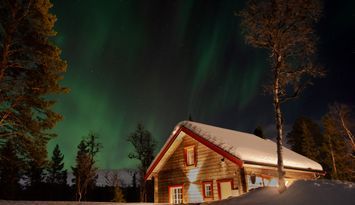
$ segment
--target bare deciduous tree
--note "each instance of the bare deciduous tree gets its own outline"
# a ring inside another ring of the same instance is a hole
[[[128,157],[132,159],[136,159],[140,161],[139,170],[140,192],[140,200],[141,202],[145,202],[147,201],[146,190],[146,184],[144,178],[144,176],[149,166],[153,160],[154,158],[155,142],[151,134],[148,130],[146,130],[142,124],[138,124],[137,127],[136,131],[130,135],[129,136],[127,140],[134,146],[134,152],[130,153],[129,153]]]
[[[351,146],[352,152],[353,153],[355,153],[355,139],[350,127],[352,124],[350,121],[350,116],[351,110],[349,106],[344,104],[334,103],[335,104],[329,106],[329,111],[328,115],[334,120],[336,124],[338,129],[340,130],[342,134],[349,142]]]
[[[97,143],[97,135],[91,132],[88,137],[82,140],[78,146],[78,150],[76,160],[76,167],[72,167],[73,173],[75,177],[76,197],[77,201],[81,201],[85,196],[89,187],[94,184],[96,176],[97,168],[95,165],[96,161],[95,162],[95,157],[102,147],[101,143]]]
[[[265,86],[266,90],[273,95],[273,101],[277,134],[277,145],[279,189],[281,193],[285,189],[284,170],[282,154],[283,120],[281,109],[281,104],[291,99],[298,97],[305,87],[311,84],[311,78],[325,75],[320,67],[314,64],[314,55],[316,51],[316,37],[313,26],[320,18],[322,7],[319,0],[291,0],[287,1],[279,0],[255,1],[249,0],[245,9],[239,15],[243,18],[241,23],[245,36],[246,42],[255,47],[267,49],[269,51],[271,64],[271,83]]]

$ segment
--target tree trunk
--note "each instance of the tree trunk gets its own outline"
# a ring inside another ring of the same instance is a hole
[[[334,177],[335,175],[335,179],[338,179],[338,177],[336,165],[334,154],[333,148],[332,145],[329,134],[328,136],[328,142],[330,150],[332,161],[333,171]],[[333,179],[333,176],[332,177]]]
[[[140,200],[141,202],[145,202],[147,201],[146,198],[146,184],[144,180],[141,182],[140,193]]]
[[[350,143],[351,141],[352,150],[353,154],[355,151],[355,147],[354,138],[353,140],[354,136],[353,135],[346,125],[344,119],[343,115],[340,112],[342,111],[339,111],[339,117],[341,121],[342,126],[345,131],[347,136],[348,136]]]
[[[279,192],[283,192],[286,189],[284,177],[284,169],[282,151],[282,133],[283,129],[282,122],[281,104],[279,94],[279,76],[280,56],[279,58],[278,56],[276,68],[275,66],[273,93],[274,94],[273,98],[274,104],[275,118],[277,133],[277,158],[278,158],[277,162],[278,178]]]
[[[80,177],[77,177],[76,180],[76,197],[77,201],[78,201],[80,202],[82,197],[81,190],[81,183],[80,185],[81,181]]]

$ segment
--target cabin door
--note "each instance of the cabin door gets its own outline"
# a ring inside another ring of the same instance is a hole
[[[219,194],[219,198],[221,199],[225,199],[231,196],[232,196],[232,181],[230,180],[222,181],[218,182]]]

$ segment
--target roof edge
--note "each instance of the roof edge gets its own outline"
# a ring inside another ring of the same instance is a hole
[[[176,126],[174,130],[168,139],[168,140],[164,145],[158,154],[154,159],[151,164],[148,168],[144,177],[144,180],[147,180],[150,176],[152,172],[157,165],[173,143],[177,137],[180,133],[181,132],[181,128],[180,126]]]
[[[317,173],[323,175],[327,174],[326,173],[326,172],[322,170],[319,170],[308,168],[309,169],[305,168],[301,168],[289,166],[284,166],[285,169],[301,171],[306,172],[310,172]],[[253,165],[264,166],[268,167],[277,168],[278,165],[276,164],[272,164],[259,162],[249,161],[244,161],[244,164],[247,165]]]
[[[223,149],[205,139],[198,134],[197,133],[181,124],[185,121],[183,121],[176,126],[172,134],[169,138],[167,143],[166,143],[158,154],[155,158],[152,163],[149,167],[144,177],[144,181],[151,177],[150,175],[151,175],[153,171],[165,154],[169,149],[177,137],[181,132],[181,131],[185,133],[197,141],[211,149],[226,158],[240,167],[243,167],[243,160],[240,159]]]

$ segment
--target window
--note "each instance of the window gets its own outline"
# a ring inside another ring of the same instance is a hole
[[[252,175],[247,175],[247,183],[248,191],[255,189],[259,187],[276,187],[278,184],[278,179],[275,177],[264,175],[260,175],[250,174]]]
[[[185,162],[187,166],[196,165],[195,156],[195,147],[193,146],[188,146],[190,147],[186,147],[185,150]]]
[[[221,180],[217,180],[218,194],[220,200],[223,199],[227,199],[229,197],[234,195],[233,192],[233,179],[219,179]]]
[[[209,181],[201,183],[203,184],[203,194],[204,198],[213,198],[213,183],[212,181]]]
[[[182,186],[178,185],[180,186],[173,186],[169,187],[170,199],[170,203],[175,204],[182,204],[183,202],[183,197]]]

